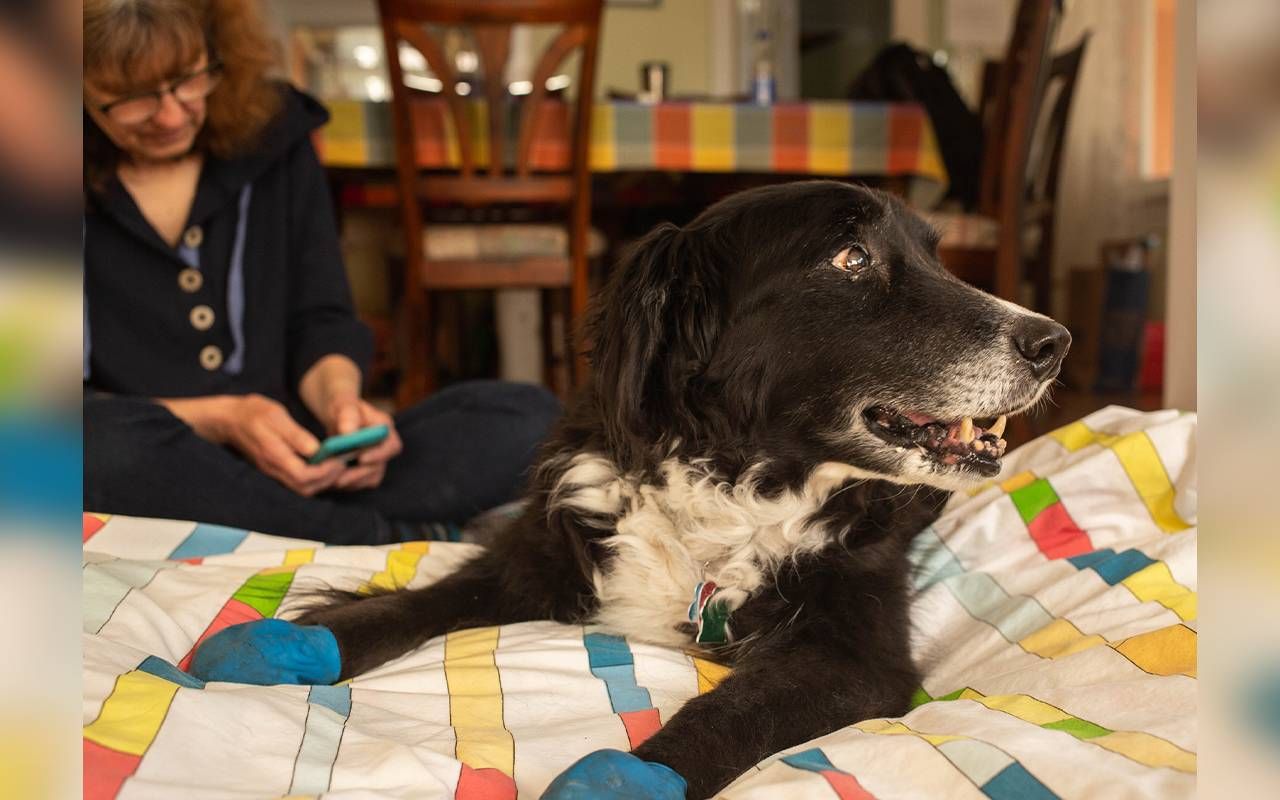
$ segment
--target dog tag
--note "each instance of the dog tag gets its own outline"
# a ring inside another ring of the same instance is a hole
[[[697,631],[694,641],[700,643],[721,644],[726,642],[728,637],[727,623],[729,612],[724,603],[713,600],[715,596],[720,590],[713,581],[698,582],[695,588],[693,600],[689,607],[688,614],[690,622],[696,623]]]

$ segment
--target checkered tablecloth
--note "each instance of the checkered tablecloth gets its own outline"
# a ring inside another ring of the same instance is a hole
[[[936,192],[945,186],[947,178],[932,125],[922,107],[913,104],[819,101],[766,106],[720,102],[673,102],[654,105],[611,101],[594,105],[589,159],[592,171],[662,171],[783,173],[849,177],[902,177],[927,184]],[[326,103],[333,118],[316,139],[324,164],[337,167],[373,167],[394,165],[395,153],[390,104],[335,99]],[[418,163],[425,168],[459,166],[460,158],[456,135],[440,98],[415,103]],[[540,106],[531,163],[535,170],[562,169],[569,160],[567,105],[551,101]],[[481,164],[488,164],[488,106],[478,102],[468,104],[474,149]],[[518,105],[512,104],[503,110],[509,117],[507,130],[517,130]],[[514,150],[516,136],[508,136],[508,151]]]

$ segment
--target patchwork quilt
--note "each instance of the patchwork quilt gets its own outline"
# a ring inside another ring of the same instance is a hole
[[[422,586],[452,571],[476,545],[432,540],[385,547],[335,547],[205,524],[86,513],[84,520],[84,786],[86,798],[448,798],[452,800],[536,799],[553,777],[583,754],[602,748],[631,749],[660,728],[689,698],[712,690],[728,671],[691,653],[633,642],[587,627],[537,622],[452,633],[372,672],[336,686],[249,686],[200,682],[183,672],[197,643],[229,624],[290,614],[308,587]],[[1196,772],[1196,537],[1195,416],[1171,410],[1145,414],[1112,406],[1011,452],[1000,480],[954,496],[945,513],[915,541],[914,651],[926,674],[908,715],[866,720],[766,759],[721,792],[723,798],[974,798],[1191,798]],[[812,675],[815,690],[829,676]]]

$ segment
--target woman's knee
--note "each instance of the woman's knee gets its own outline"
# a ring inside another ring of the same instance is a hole
[[[501,427],[509,431],[514,428],[523,434],[521,438],[530,440],[535,444],[543,439],[563,413],[561,403],[553,393],[540,385],[494,380],[477,380],[454,384],[440,391],[408,412],[408,416],[431,417],[455,413],[479,419],[500,420]]]
[[[188,429],[185,424],[162,406],[149,401],[118,397],[86,398],[83,405],[84,466],[86,486],[106,480],[126,480],[152,461],[153,448]]]

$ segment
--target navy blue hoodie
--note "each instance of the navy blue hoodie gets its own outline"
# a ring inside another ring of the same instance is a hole
[[[299,379],[323,355],[347,354],[363,369],[371,356],[371,336],[355,315],[341,255],[327,181],[312,144],[310,134],[329,119],[317,100],[284,86],[281,110],[252,152],[229,161],[207,156],[179,246],[170,247],[147,221],[119,180],[113,177],[99,192],[85,186],[85,389],[145,397],[184,397],[258,392],[284,402],[303,423],[315,427],[296,395]],[[86,135],[103,136],[100,130],[86,130]]]

